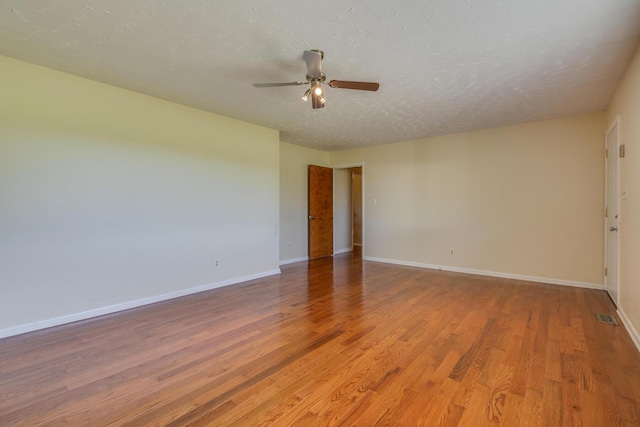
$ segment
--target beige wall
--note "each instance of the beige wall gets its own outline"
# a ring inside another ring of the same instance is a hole
[[[0,57],[0,303],[0,336],[61,323],[278,271],[278,208],[279,139],[277,131],[200,111],[14,60]],[[221,262],[219,268],[214,267],[215,258]]]
[[[366,177],[365,257],[393,262],[491,274],[522,276],[551,282],[601,287],[603,267],[603,134],[605,116],[602,112],[586,115],[386,145],[331,154],[331,164],[365,163]]]
[[[619,311],[639,348],[640,347],[640,275],[640,119],[640,49],[636,54],[622,81],[608,109],[607,126],[615,120],[616,116],[620,116],[620,143],[625,145],[626,150],[625,157],[620,160],[620,190],[627,190],[627,199],[620,199],[620,244]]]
[[[329,166],[329,153],[295,145],[280,141],[280,262],[284,263],[308,259],[308,238],[307,234],[308,210],[307,202],[308,174],[308,165],[312,164],[322,166]]]

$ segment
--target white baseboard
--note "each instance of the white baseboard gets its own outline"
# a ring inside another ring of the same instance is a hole
[[[593,289],[604,290],[604,284],[599,284],[559,279],[524,275],[508,273],[472,269],[450,266],[445,266],[414,262],[380,258],[372,257],[363,257],[363,259],[371,261],[416,267],[463,273],[511,279],[551,284]]]
[[[352,252],[353,250],[353,248],[344,248],[346,249],[341,249],[334,251],[334,255],[340,254],[343,253]]]
[[[637,348],[640,352],[640,335],[633,325],[628,317],[621,307],[618,307],[617,311],[625,327]]]
[[[3,338],[52,327],[113,313],[147,305],[184,296],[210,290],[243,282],[273,275],[280,274],[280,269],[277,269],[246,276],[233,278],[213,283],[176,291],[154,296],[103,307],[86,311],[21,325],[0,330],[0,338]]]
[[[309,260],[309,258],[305,256],[306,257],[302,257],[285,260],[280,261],[279,265],[281,266],[284,265],[298,262],[307,261]]]

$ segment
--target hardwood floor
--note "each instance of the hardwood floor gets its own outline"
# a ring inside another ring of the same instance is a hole
[[[347,253],[336,257],[284,266],[282,274],[78,323],[0,340],[0,425],[107,425],[130,426],[155,425],[301,425],[396,425],[612,426],[640,424],[640,355],[623,327],[597,323],[595,313],[616,314],[613,305],[603,291],[589,290],[365,262]]]

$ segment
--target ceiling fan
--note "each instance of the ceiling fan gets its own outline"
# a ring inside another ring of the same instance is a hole
[[[309,84],[311,86],[305,92],[302,98],[305,102],[311,97],[313,109],[323,108],[325,103],[324,93],[322,87],[323,83],[333,88],[352,89],[356,90],[377,91],[379,87],[379,83],[333,80],[325,83],[326,77],[325,73],[321,71],[321,62],[324,57],[323,51],[316,49],[304,51],[304,58],[307,67],[306,82],[268,83],[254,83],[253,86],[257,88],[288,86],[293,86]]]

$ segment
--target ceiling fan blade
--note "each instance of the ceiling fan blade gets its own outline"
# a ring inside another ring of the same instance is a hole
[[[341,88],[358,90],[377,91],[379,87],[379,83],[367,82],[342,81],[337,80],[331,80],[328,85],[333,88]]]
[[[253,86],[257,88],[272,87],[293,86],[297,86],[301,85],[308,84],[308,82],[289,82],[285,83],[253,83]]]
[[[308,73],[312,79],[320,79],[322,74],[321,69],[321,62],[323,58],[323,54],[322,51],[318,51],[312,50],[313,51],[304,50],[304,59],[306,63]]]

